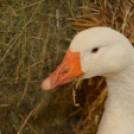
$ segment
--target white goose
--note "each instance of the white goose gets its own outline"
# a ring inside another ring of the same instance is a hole
[[[105,110],[101,120],[97,134],[134,134],[134,50],[131,44],[126,37],[118,32],[106,27],[96,27],[89,29],[85,30],[76,35],[72,41],[68,50],[62,62],[58,67],[42,84],[42,89],[47,90],[51,89],[57,86],[71,81],[79,77],[83,78],[90,78],[96,76],[102,76],[106,77],[108,88],[108,97],[105,104]]]

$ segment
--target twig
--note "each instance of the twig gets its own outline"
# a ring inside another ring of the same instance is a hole
[[[35,134],[37,134],[37,133],[29,123],[27,121],[26,125],[27,124]],[[21,115],[19,115],[22,120],[25,121],[24,117]]]
[[[22,131],[25,126],[33,113],[34,109],[33,109],[26,118],[24,122],[17,133],[17,134],[21,134]]]

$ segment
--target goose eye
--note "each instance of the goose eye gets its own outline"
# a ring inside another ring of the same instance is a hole
[[[99,48],[98,47],[94,47],[96,48],[93,48],[91,52],[94,53],[98,52]]]

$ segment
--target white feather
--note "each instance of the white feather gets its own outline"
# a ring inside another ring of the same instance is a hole
[[[80,58],[81,60],[81,64],[82,70],[84,74],[83,78],[90,78],[94,76],[105,76],[107,81],[108,89],[108,97],[105,104],[105,109],[97,134],[134,134],[134,50],[131,44],[125,36],[114,30],[110,28],[104,27],[95,27],[97,28],[93,28],[85,30],[76,35],[76,36],[73,40],[70,46],[71,51],[76,52],[80,52],[81,56]],[[93,48],[97,48],[95,47],[99,48],[98,52],[94,53],[91,52]]]

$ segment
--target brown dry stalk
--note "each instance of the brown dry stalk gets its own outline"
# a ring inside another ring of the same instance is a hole
[[[24,118],[24,122],[17,133],[18,134],[22,134],[20,133],[24,130],[23,129],[28,122],[28,121],[32,115],[34,110],[34,108],[28,115],[26,118],[25,120]],[[22,120],[22,116],[19,115],[21,118]],[[32,130],[33,130],[33,129],[32,128]],[[36,132],[36,134],[37,134],[37,133]]]

